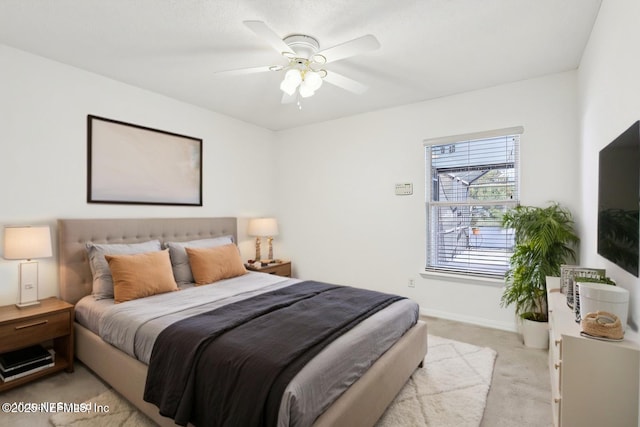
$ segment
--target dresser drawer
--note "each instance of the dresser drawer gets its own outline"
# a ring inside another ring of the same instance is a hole
[[[39,343],[45,340],[51,339],[70,334],[70,314],[68,310],[64,312],[44,314],[40,316],[29,317],[28,319],[18,320],[0,325],[0,353],[11,350]]]

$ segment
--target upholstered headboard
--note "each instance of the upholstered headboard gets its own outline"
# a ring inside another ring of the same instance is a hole
[[[85,248],[85,242],[106,243],[135,243],[156,239],[162,242],[169,241],[183,241],[228,235],[232,235],[237,243],[237,219],[232,217],[224,218],[146,218],[124,219],[58,219],[59,274],[60,298],[73,304],[92,291],[92,276]]]

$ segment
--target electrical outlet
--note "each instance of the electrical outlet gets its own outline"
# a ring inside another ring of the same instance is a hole
[[[410,278],[408,281],[408,287],[413,288],[415,287],[415,284],[414,279]]]

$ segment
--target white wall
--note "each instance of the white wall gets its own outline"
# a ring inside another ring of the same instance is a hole
[[[598,155],[600,150],[640,118],[640,27],[637,20],[640,15],[640,3],[636,0],[604,0],[582,60],[578,73],[579,90],[580,127],[582,144],[581,159],[582,204],[583,218],[581,250],[583,265],[606,268],[608,275],[617,281],[618,286],[624,287],[630,291],[630,321],[637,325],[640,321],[640,279],[626,272],[597,254],[597,221]]]
[[[570,207],[580,223],[579,180],[575,158],[578,145],[575,71],[371,113],[276,133],[65,65],[0,45],[0,178],[4,184],[0,190],[0,224],[51,224],[54,236],[56,217],[240,216],[277,215],[282,232],[275,242],[276,256],[293,258],[295,274],[301,277],[356,285],[414,297],[427,313],[513,330],[513,310],[499,308],[501,284],[448,280],[422,274],[425,255],[424,168],[423,139],[521,125],[526,129],[522,139],[522,203],[541,205],[552,199]],[[179,207],[86,204],[86,114],[93,114],[197,137],[204,139],[204,207]],[[10,304],[17,300],[18,263],[0,259],[0,304]],[[58,295],[56,257],[41,261],[40,296]],[[414,195],[402,197],[393,195],[395,182],[414,182]],[[252,256],[252,241],[247,238],[243,245],[246,259]],[[415,289],[406,286],[409,279],[415,279]]]
[[[580,222],[579,201],[577,100],[576,72],[568,72],[536,79],[332,121],[277,133],[277,208],[282,230],[280,237],[284,253],[292,258],[295,274],[300,277],[356,285],[413,297],[427,313],[505,329],[515,329],[514,309],[500,309],[501,284],[453,280],[423,275],[425,257],[424,158],[423,139],[489,130],[521,125],[525,130],[522,139],[522,204],[543,205],[552,200],[557,201],[571,209]],[[394,183],[413,182],[413,196],[394,196]],[[415,289],[407,286],[410,278],[415,280]]]
[[[50,224],[54,240],[54,258],[40,260],[40,298],[58,294],[55,239],[55,222],[56,218],[105,217],[138,217],[251,216],[272,214],[274,209],[272,164],[274,134],[270,131],[94,74],[0,45],[0,183],[0,225]],[[87,113],[178,133],[203,139],[203,207],[136,206],[93,204],[86,204],[87,161],[86,120]],[[18,262],[0,259],[0,305],[16,303],[18,292]]]

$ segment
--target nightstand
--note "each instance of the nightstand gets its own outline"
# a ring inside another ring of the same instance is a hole
[[[0,381],[0,392],[13,388],[49,374],[63,370],[73,373],[73,334],[74,306],[53,297],[41,300],[39,305],[23,308],[18,308],[14,305],[0,307],[0,353],[16,350],[36,344],[41,344],[47,348],[52,347],[55,351],[55,362],[54,366],[21,378],[6,382]]]
[[[287,262],[273,263],[263,267],[254,267],[253,265],[247,264],[245,266],[248,270],[253,271],[266,273],[286,277],[291,277],[291,261],[285,261]]]

